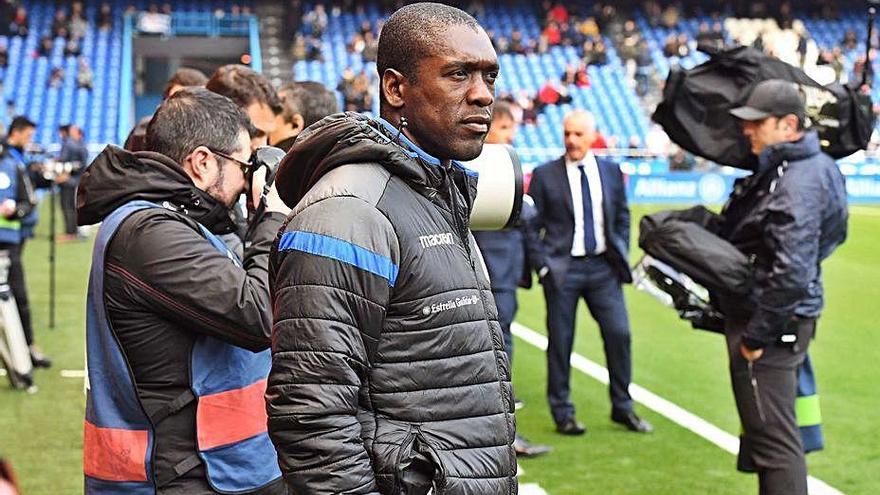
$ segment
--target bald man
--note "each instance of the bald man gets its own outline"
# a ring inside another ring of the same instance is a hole
[[[558,433],[581,436],[587,429],[576,419],[574,406],[570,399],[570,361],[575,331],[575,318],[578,302],[582,297],[600,328],[610,377],[611,419],[636,432],[650,432],[653,427],[634,413],[628,388],[631,378],[630,329],[621,285],[632,281],[628,264],[630,217],[622,175],[616,162],[595,159],[590,149],[597,135],[595,120],[588,111],[574,111],[564,118],[564,134],[565,156],[534,169],[529,192],[539,212],[543,252],[543,266],[539,272],[547,304],[548,350],[548,400]]]

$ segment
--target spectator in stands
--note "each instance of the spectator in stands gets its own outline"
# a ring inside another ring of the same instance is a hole
[[[105,31],[111,31],[113,24],[113,13],[111,5],[108,3],[102,3],[98,12],[95,23],[100,30]]]
[[[527,53],[525,40],[524,41],[522,32],[518,29],[514,29],[511,33],[511,37],[509,45],[509,52],[517,54],[525,54]]]
[[[364,62],[375,62],[377,58],[378,40],[375,35],[371,32],[367,32],[364,36],[365,46],[362,55]]]
[[[510,52],[510,42],[508,38],[504,36],[500,36],[496,39],[495,46],[497,54],[504,54]]]
[[[89,90],[93,90],[93,81],[94,77],[93,72],[88,63],[85,57],[80,57],[79,60],[77,76],[77,87]]]
[[[71,6],[71,11],[69,25],[69,33],[72,38],[77,39],[83,39],[87,33],[88,28],[88,24],[84,17],[82,2],[74,2]]]
[[[854,30],[850,29],[845,32],[844,37],[842,41],[843,48],[848,51],[851,51],[856,49],[858,45],[858,41],[857,36]]]
[[[167,100],[173,94],[186,87],[204,87],[208,80],[206,75],[198,70],[186,67],[180,67],[172,76],[168,81],[163,92],[163,100]],[[152,114],[141,119],[130,133],[125,142],[124,149],[131,151],[146,151],[146,136],[147,126],[152,118]]]
[[[578,25],[578,29],[585,39],[588,39],[598,37],[600,33],[599,27],[594,17],[590,16]]]
[[[13,36],[27,37],[29,32],[29,19],[27,11],[24,7],[18,7],[14,17],[10,25],[10,31]]]
[[[589,54],[589,58],[584,57],[585,62],[589,65],[603,66],[607,64],[608,60],[607,49],[604,41],[600,38],[593,43]]]
[[[667,29],[676,29],[678,26],[680,16],[679,11],[676,5],[670,3],[663,11],[660,21],[661,21],[661,25]]]
[[[53,88],[60,88],[63,84],[65,73],[64,69],[61,67],[54,67],[51,71],[48,81],[48,85]]]
[[[72,37],[66,41],[63,53],[65,57],[69,56],[78,57],[81,53],[81,49],[80,44],[78,38]]]
[[[638,49],[641,38],[641,34],[633,20],[627,20],[624,24],[618,47],[618,53],[622,61],[627,65],[631,65],[630,62],[634,61],[638,55]]]
[[[373,27],[371,23],[368,19],[364,19],[361,23],[359,31],[361,35],[361,36],[366,37],[368,33],[373,33]]]
[[[55,13],[51,24],[50,31],[53,37],[68,37],[70,30],[70,24],[66,12],[62,9],[58,9]]]
[[[355,33],[352,38],[348,44],[347,48],[349,54],[354,54],[361,55],[365,48],[366,44],[364,39],[362,35]]]
[[[171,25],[171,19],[169,15],[160,12],[157,5],[151,4],[147,12],[141,14],[138,20],[138,30],[142,33],[156,35],[165,35],[170,31]]]
[[[320,38],[323,34],[328,24],[328,17],[324,5],[319,3],[314,6],[314,8],[305,15],[303,19],[304,25],[309,28],[308,34],[316,38]]]
[[[322,41],[320,39],[313,36],[308,36],[306,39],[306,59],[312,61],[323,61],[323,55],[322,51],[323,45]]]
[[[275,130],[276,122],[276,115],[282,112],[281,103],[275,90],[265,76],[244,65],[229,64],[218,68],[206,83],[206,88],[231,99],[246,112],[254,126],[268,137]]]
[[[544,29],[542,33],[547,39],[547,43],[551,46],[555,46],[560,44],[562,40],[562,37],[559,26],[556,22],[550,21]]]
[[[50,56],[53,50],[54,45],[53,40],[50,36],[45,36],[41,38],[41,39],[37,49],[37,55],[40,57],[46,57]]]
[[[774,16],[780,29],[785,30],[792,29],[794,20],[791,4],[787,1],[781,3],[776,11],[776,15]]]
[[[8,48],[6,42],[2,42],[0,45],[0,67],[4,68],[4,69],[8,67]]]
[[[0,3],[0,36],[9,36],[13,34],[9,28],[15,14],[15,6],[12,0],[2,0]]]
[[[556,2],[549,11],[547,17],[549,20],[560,24],[568,22],[570,14],[564,4],[560,2]]]
[[[564,104],[571,103],[572,97],[568,94],[568,90],[553,79],[547,79],[538,92],[536,106],[538,111],[541,111],[545,106],[550,105]]]
[[[582,60],[577,67],[571,64],[567,65],[565,72],[561,75],[561,80],[566,86],[574,85],[577,87],[590,87],[590,82],[585,63]]]
[[[336,94],[318,82],[306,81],[286,84],[277,92],[281,101],[282,111],[277,117],[278,122],[275,130],[269,137],[270,144],[287,151],[292,147],[297,136],[306,128],[325,117],[338,112],[338,104]]]
[[[650,87],[651,76],[653,72],[653,62],[647,42],[643,40],[637,45],[637,55],[635,59],[636,66],[636,70],[634,78],[636,83],[636,91],[639,96],[643,97],[648,94]]]
[[[290,52],[294,62],[300,61],[307,60],[307,50],[306,41],[304,36],[300,34],[296,34],[293,39],[291,46]]]
[[[535,106],[535,99],[525,90],[521,90],[517,99],[516,100],[517,105],[522,111],[522,115],[520,121],[525,124],[529,124],[533,125],[537,123],[538,112]]]

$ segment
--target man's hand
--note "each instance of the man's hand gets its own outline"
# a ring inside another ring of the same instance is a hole
[[[11,218],[15,214],[16,206],[16,202],[11,199],[5,199],[0,205],[0,215],[5,218]]]
[[[281,199],[278,194],[274,181],[267,194],[266,201],[266,212],[278,212],[288,216],[291,210]],[[254,207],[259,205],[263,189],[266,182],[267,167],[260,167],[253,175],[251,187],[251,197]]]
[[[743,357],[749,362],[753,362],[761,358],[763,354],[764,350],[760,349],[750,350],[744,343],[740,343],[740,351]]]

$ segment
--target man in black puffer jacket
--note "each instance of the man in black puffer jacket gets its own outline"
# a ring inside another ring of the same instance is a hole
[[[384,26],[379,44],[382,119],[373,120],[351,113],[330,116],[302,133],[280,167],[276,182],[283,201],[294,207],[269,263],[273,282],[273,365],[267,390],[269,429],[285,479],[296,494],[425,494],[433,487],[435,493],[488,495],[517,493],[513,411],[509,366],[485,267],[467,224],[476,189],[476,176],[455,161],[478,157],[489,126],[498,66],[489,38],[472,17],[457,9],[437,4],[415,4],[398,10]]]

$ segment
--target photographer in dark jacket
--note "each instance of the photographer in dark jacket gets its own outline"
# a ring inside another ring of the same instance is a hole
[[[227,98],[202,88],[185,88],[164,101],[146,130],[147,151],[131,153],[112,146],[105,149],[82,176],[76,200],[79,225],[102,224],[97,236],[89,288],[87,338],[89,383],[84,444],[85,493],[98,494],[140,490],[158,494],[286,493],[267,432],[263,393],[270,365],[269,338],[272,320],[267,269],[270,246],[288,210],[271,188],[266,215],[254,229],[241,261],[217,237],[233,230],[229,209],[246,189],[250,151],[249,121],[245,113]],[[258,193],[265,182],[257,172],[249,189]]]
[[[731,114],[742,121],[743,132],[760,164],[753,175],[740,181],[722,213],[719,234],[753,259],[755,285],[747,301],[722,300],[733,389],[743,429],[738,466],[740,470],[758,473],[761,495],[807,495],[807,474],[802,443],[795,416],[797,370],[813,337],[823,302],[820,264],[846,237],[847,211],[844,179],[833,159],[821,151],[817,133],[804,129],[804,105],[795,85],[781,80],[769,80],[757,84],[744,106],[733,110]]]
[[[266,395],[271,435],[285,479],[296,494],[425,494],[429,493],[511,495],[517,492],[513,405],[509,369],[496,307],[478,248],[467,226],[476,191],[477,176],[456,161],[479,157],[490,124],[498,62],[487,34],[470,15],[456,8],[434,3],[418,3],[401,8],[385,23],[379,42],[377,67],[381,76],[381,120],[350,113],[330,116],[301,133],[279,169],[276,184],[285,203],[295,206],[272,255],[274,325],[272,338],[273,364]]]

